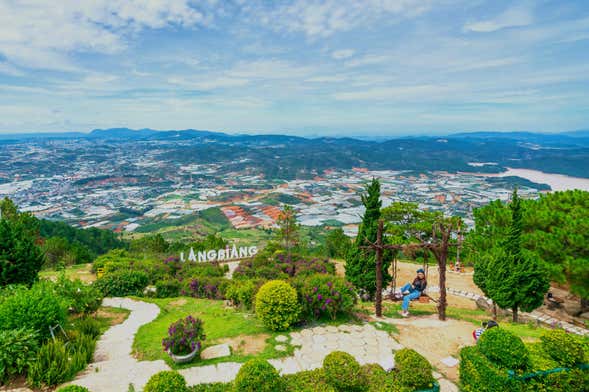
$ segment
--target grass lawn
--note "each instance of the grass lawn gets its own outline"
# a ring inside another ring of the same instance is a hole
[[[285,352],[278,352],[274,350],[273,339],[278,334],[267,329],[253,314],[243,313],[230,308],[226,308],[223,301],[182,297],[177,298],[153,299],[141,298],[142,301],[155,303],[160,307],[161,313],[154,321],[141,327],[135,337],[133,348],[138,358],[145,360],[163,359],[174,368],[188,367],[226,361],[236,361],[243,362],[253,357],[254,355],[234,353],[229,357],[212,360],[200,361],[178,366],[173,363],[167,354],[163,351],[161,341],[167,334],[167,330],[170,324],[189,315],[203,319],[206,338],[203,348],[219,343],[222,338],[235,338],[242,340],[255,339],[255,335],[262,335],[263,343],[257,356],[265,358],[278,357],[292,353],[291,347]]]
[[[85,282],[92,282],[96,280],[96,275],[91,272],[92,263],[88,263],[86,264],[81,264],[69,266],[64,269],[66,270],[43,270],[39,272],[39,278],[44,279],[57,280],[61,273],[65,272],[67,279],[74,280],[79,279]]]

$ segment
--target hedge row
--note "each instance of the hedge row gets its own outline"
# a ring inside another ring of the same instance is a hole
[[[521,339],[500,328],[493,328],[484,333],[476,346],[462,348],[460,355],[460,378],[463,392],[500,392],[504,391],[525,392],[539,391],[548,392],[566,391],[577,392],[586,391],[589,384],[589,369],[582,364],[587,361],[587,355],[584,351],[588,340],[571,335],[559,330],[545,332],[541,338],[541,344],[524,345]]]

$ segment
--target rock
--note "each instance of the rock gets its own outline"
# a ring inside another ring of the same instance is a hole
[[[589,319],[589,312],[584,312],[586,313],[583,313],[579,316],[584,319]]]
[[[280,345],[276,345],[275,348],[278,351],[283,351],[281,352],[287,351],[287,347],[285,345],[279,344]]]
[[[482,297],[478,299],[477,298],[476,303],[477,307],[482,310],[488,311],[492,311],[492,305],[489,304],[485,298]]]
[[[275,337],[275,341],[280,343],[284,343],[288,341],[288,337],[284,335],[279,335]]]
[[[230,345],[226,344],[221,344],[209,347],[203,350],[201,354],[201,359],[210,359],[224,357],[231,355]]]

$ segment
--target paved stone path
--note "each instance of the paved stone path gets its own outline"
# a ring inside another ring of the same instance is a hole
[[[529,313],[523,312],[518,313],[524,317],[528,317],[541,323],[551,326],[557,326],[563,329],[567,332],[585,336],[589,336],[589,330],[572,324],[565,321],[562,321],[552,317],[537,310],[535,310]],[[476,301],[482,298],[490,305],[492,304],[491,299],[477,294],[468,292],[447,287],[446,289],[447,293],[462,297]],[[432,292],[439,293],[439,287],[434,286],[427,289],[428,292]]]
[[[102,392],[127,391],[131,382],[137,390],[141,390],[152,375],[163,370],[169,370],[168,366],[163,360],[153,361],[139,361],[131,356],[133,339],[139,327],[153,321],[161,311],[157,305],[125,298],[105,298],[102,306],[128,308],[131,312],[126,320],[122,323],[112,327],[104,333],[98,342],[93,363],[88,366],[87,370],[70,383],[83,386],[94,392]]]
[[[139,327],[152,321],[158,316],[160,310],[157,305],[125,298],[105,298],[102,306],[119,307],[131,310],[129,317],[121,324],[111,327],[98,341],[94,362],[70,384],[85,386],[93,392],[126,391],[131,382],[137,391],[141,390],[152,375],[163,370],[170,370],[169,366],[162,360],[152,361],[139,361],[131,356],[133,339]],[[330,352],[339,350],[347,352],[356,357],[360,363],[378,363],[386,369],[392,368],[394,364],[393,356],[395,351],[402,348],[387,332],[378,330],[369,324],[317,327],[306,329],[290,334],[290,345],[297,346],[293,356],[268,361],[283,374],[289,374],[321,367],[324,357]],[[214,382],[227,382],[233,380],[242,364],[233,362],[226,362],[213,365],[197,366],[180,370],[189,385]],[[287,342],[289,337],[278,337],[277,342]]]

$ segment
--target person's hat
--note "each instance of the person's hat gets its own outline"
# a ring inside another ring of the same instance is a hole
[[[425,273],[424,269],[423,268],[419,268],[417,271],[417,273]]]

